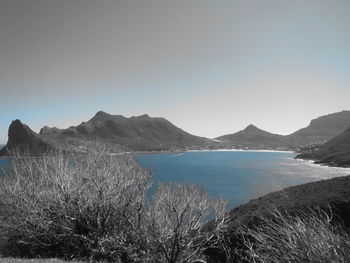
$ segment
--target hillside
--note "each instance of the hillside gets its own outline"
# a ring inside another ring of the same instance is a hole
[[[314,160],[318,163],[334,166],[346,167],[350,167],[350,128],[346,130],[346,131],[320,146],[311,150],[310,152],[306,152],[296,156],[296,158],[305,159],[309,159]]]
[[[252,149],[277,149],[279,148],[284,149],[283,145],[282,145],[281,141],[283,137],[282,135],[274,134],[265,131],[253,125],[248,125],[245,129],[240,131],[236,133],[224,135],[216,138],[216,139],[228,144],[231,148]]]
[[[65,149],[80,145],[89,140],[100,139],[108,143],[120,146],[123,150],[142,151],[177,150],[196,149],[210,148],[219,145],[215,141],[205,138],[192,135],[182,130],[163,118],[153,118],[147,115],[128,118],[118,115],[111,115],[101,111],[85,123],[84,122],[77,126],[72,126],[66,129],[50,128],[46,126],[41,129],[39,135],[32,131],[28,126],[23,124],[18,120],[11,123],[9,130],[9,140],[4,150],[0,153],[4,154],[5,150],[16,147],[27,148],[36,153],[52,148],[61,148]]]
[[[230,228],[234,228],[241,224],[247,225],[253,223],[256,218],[262,215],[265,215],[277,208],[292,213],[298,210],[302,210],[319,207],[328,211],[330,207],[334,213],[341,218],[342,218],[346,226],[350,227],[350,176],[343,176],[345,177],[340,177],[289,187],[277,192],[270,193],[247,203],[239,206],[229,211]]]
[[[332,213],[331,218],[331,223],[340,224],[344,224],[345,228],[350,228],[350,176],[344,176],[300,185],[286,188],[285,189],[268,194],[232,209],[228,213],[228,228],[225,234],[226,247],[235,248],[230,252],[236,254],[235,258],[240,259],[244,258],[247,254],[246,248],[248,247],[241,245],[247,241],[247,236],[244,237],[239,229],[246,228],[253,229],[262,224],[267,224],[260,218],[269,216],[278,209],[281,214],[298,215],[302,213],[310,214],[310,209],[317,210],[321,209],[327,213]],[[219,259],[217,262],[227,262],[225,253],[222,249],[214,248],[209,246],[206,252],[209,257],[214,260]],[[239,260],[236,262],[250,262],[252,261]],[[290,247],[287,251],[291,252],[294,248]],[[270,226],[262,225],[261,227],[268,227]],[[270,237],[268,232],[266,238]],[[336,257],[334,262],[338,262]],[[280,231],[288,230],[287,228]]]
[[[322,116],[312,120],[308,126],[297,131],[291,134],[284,137],[283,142],[286,144],[291,146],[302,147],[310,145],[322,144],[345,131],[346,129],[350,127],[350,111],[343,111],[334,113]]]

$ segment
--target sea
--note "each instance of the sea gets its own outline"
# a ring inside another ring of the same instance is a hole
[[[142,154],[138,155],[138,160],[141,166],[153,169],[155,186],[160,182],[182,182],[194,184],[198,184],[208,191],[210,197],[214,198],[219,197],[223,197],[228,200],[228,208],[232,208],[253,199],[261,196],[270,192],[277,191],[287,187],[314,181],[326,179],[341,176],[350,175],[350,168],[337,168],[318,165],[308,161],[293,159],[297,154],[290,152],[256,151],[200,151],[194,152],[151,154]]]
[[[159,182],[182,182],[186,183],[197,184],[206,190],[211,198],[222,197],[228,200],[227,208],[232,208],[268,193],[299,184],[341,176],[350,175],[350,168],[340,168],[323,166],[315,164],[309,161],[297,160],[293,158],[297,155],[291,152],[255,151],[199,151],[197,152],[167,153],[147,154],[139,154],[136,156],[140,165],[146,168],[151,168],[153,172],[153,177],[154,183],[150,191],[152,193]],[[0,158],[0,167],[10,163],[7,159]]]

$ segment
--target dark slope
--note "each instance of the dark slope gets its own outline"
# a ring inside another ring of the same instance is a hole
[[[224,135],[216,138],[216,139],[228,144],[232,147],[237,148],[260,149],[273,149],[284,148],[281,142],[283,135],[273,134],[260,129],[253,125],[248,125],[245,129],[233,134]]]
[[[229,211],[230,229],[235,229],[239,224],[248,225],[254,224],[255,220],[262,215],[267,215],[276,208],[282,211],[293,213],[300,210],[307,210],[311,208],[320,208],[326,210],[332,209],[333,213],[342,218],[346,226],[350,226],[350,176],[344,176],[331,179],[318,181],[291,187],[275,192],[266,195],[257,199],[252,200],[248,203],[239,206]]]
[[[327,165],[344,167],[350,167],[350,128],[344,132],[319,147],[314,149],[310,152],[301,154],[296,157],[297,158],[314,160],[318,163],[327,164]]]
[[[322,116],[312,120],[308,126],[297,131],[291,134],[286,136],[283,140],[286,144],[293,146],[297,146],[302,147],[309,145],[322,144],[345,131],[346,129],[350,127],[350,111],[342,111],[340,112],[334,113]]]
[[[276,208],[281,214],[297,215],[300,213],[310,213],[310,210],[317,210],[321,209],[327,213],[332,213],[331,219],[334,224],[342,224],[349,229],[350,227],[350,176],[344,176],[331,179],[318,181],[286,188],[282,190],[268,194],[232,209],[228,213],[228,227],[225,233],[225,238],[226,246],[233,248],[232,253],[237,253],[237,259],[245,256],[247,247],[243,245],[250,236],[244,235],[240,232],[241,227],[253,229],[261,224],[266,224],[260,219],[263,217],[270,217],[273,212],[276,212]],[[209,246],[205,252],[209,257],[217,262],[227,262],[225,255],[225,251],[219,248]],[[208,223],[208,229],[211,229],[212,225]]]
[[[101,111],[88,121],[84,122],[77,126],[72,126],[66,129],[50,128],[46,126],[42,128],[39,135],[30,130],[28,126],[22,124],[18,125],[11,124],[9,131],[9,140],[6,149],[10,149],[16,146],[22,148],[29,148],[31,153],[39,153],[44,150],[54,148],[59,148],[69,150],[80,145],[89,140],[100,139],[110,144],[119,145],[123,150],[142,151],[173,150],[200,149],[213,147],[218,144],[212,140],[192,135],[182,130],[163,118],[152,118],[147,115],[135,117],[127,118],[120,115],[111,115]],[[31,131],[25,136],[17,136],[16,134],[22,134],[22,129]]]
[[[40,135],[49,137],[60,136],[83,139],[98,138],[102,139],[107,142],[121,145],[128,149],[138,151],[165,150],[171,150],[199,148],[204,148],[216,144],[212,140],[192,135],[175,126],[170,122],[163,118],[153,118],[147,115],[128,118],[120,115],[111,115],[101,111],[88,121],[84,122],[77,126],[62,130],[55,128],[51,128],[45,127],[40,131]]]

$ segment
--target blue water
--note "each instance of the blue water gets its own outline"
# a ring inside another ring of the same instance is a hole
[[[10,161],[9,160],[4,158],[0,158],[0,176],[4,174],[4,170],[3,169],[6,165],[10,164]]]
[[[2,166],[10,164],[10,161],[9,160],[4,158],[0,158],[0,166]]]
[[[153,171],[155,185],[159,182],[183,182],[200,184],[205,189],[206,189],[211,197],[224,197],[229,201],[228,208],[231,208],[263,195],[270,192],[280,190],[286,187],[323,179],[327,179],[338,176],[350,175],[350,169],[338,168],[322,166],[313,164],[307,161],[294,160],[295,153],[277,152],[230,151],[224,152],[213,152],[194,152],[159,154],[141,154],[137,155],[140,165],[148,168],[151,167]],[[0,157],[0,176],[2,166],[9,164],[9,160]]]
[[[209,192],[210,196],[214,197],[221,196],[226,198],[229,202],[228,207],[231,208],[245,202],[270,192],[279,190],[286,187],[313,181],[335,177],[350,174],[350,169],[334,168],[316,165],[306,161],[294,160],[295,153],[277,152],[230,151],[226,152],[193,152],[161,154],[142,154],[138,155],[138,159],[141,166],[153,168],[155,182],[186,182],[199,184]]]

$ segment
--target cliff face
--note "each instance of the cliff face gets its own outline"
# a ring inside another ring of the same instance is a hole
[[[20,120],[16,119],[17,120],[13,121],[9,127],[8,134],[8,141],[7,146],[9,147],[13,147],[19,144],[34,140],[37,136],[37,134],[33,131],[26,125],[22,124]]]
[[[40,139],[40,136],[30,129],[27,125],[23,124],[20,120],[17,119],[13,121],[9,127],[8,132],[8,141],[5,147],[0,150],[0,155],[7,155],[10,151],[15,150],[29,152],[35,154],[48,150],[49,146],[45,142]]]

